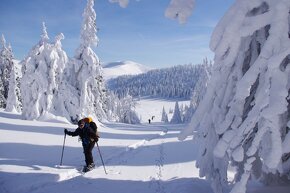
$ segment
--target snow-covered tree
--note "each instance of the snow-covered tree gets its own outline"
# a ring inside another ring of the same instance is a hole
[[[161,121],[167,123],[169,122],[167,113],[166,112],[164,106],[163,107],[162,114]]]
[[[109,91],[107,93],[107,119],[111,121],[118,121],[119,119],[117,113],[119,101],[119,99],[113,92]]]
[[[187,107],[183,116],[183,122],[185,123],[189,123],[191,120],[192,116],[193,116],[196,109],[192,102],[191,102],[189,106],[190,107]]]
[[[119,118],[119,122],[127,123],[132,124],[139,124],[140,122],[140,120],[135,110],[136,103],[133,98],[129,95],[128,95],[125,97],[120,99],[118,107],[118,113],[117,113]]]
[[[183,115],[183,122],[186,123],[190,122],[192,117],[200,102],[203,98],[205,94],[207,87],[208,83],[210,79],[212,67],[212,62],[205,58],[202,65],[204,67],[200,70],[199,74],[198,79],[196,83],[192,92],[192,95],[189,107],[185,109],[185,111]]]
[[[69,116],[66,111],[64,105],[64,100],[67,100],[68,97],[73,99],[72,95],[67,96],[63,96],[61,92],[62,86],[61,88],[63,82],[65,81],[63,77],[64,70],[66,67],[68,63],[68,58],[65,51],[62,48],[61,40],[63,40],[65,36],[61,33],[55,37],[55,41],[51,46],[51,54],[50,52],[51,62],[49,68],[48,74],[49,80],[49,87],[47,93],[48,97],[47,106],[47,112],[54,115],[66,117],[70,121]]]
[[[174,112],[172,118],[170,122],[171,124],[175,124],[182,123],[181,115],[179,106],[178,101],[176,101],[175,106]]]
[[[181,138],[191,134],[196,130],[201,143],[200,154],[197,165],[200,169],[200,176],[204,176],[211,181],[214,192],[219,193],[225,192],[228,187],[227,176],[227,171],[230,164],[236,168],[236,175],[231,193],[246,193],[246,186],[251,175],[260,180],[267,183],[279,183],[289,181],[290,161],[290,130],[289,126],[290,114],[290,48],[289,29],[290,23],[289,18],[290,0],[237,0],[216,27],[212,36],[210,47],[215,53],[214,70],[205,96],[194,115],[189,129],[184,132]]]
[[[205,94],[209,80],[210,80],[212,68],[212,62],[205,58],[202,65],[204,68],[200,71],[199,76],[199,77],[192,93],[191,102],[193,105],[194,109],[196,109],[203,98]]]
[[[108,92],[107,103],[107,119],[111,121],[115,121],[120,122],[132,124],[139,124],[141,119],[138,116],[135,110],[136,104],[137,104],[135,100],[134,100],[132,96],[128,95],[122,98],[118,98],[113,92]]]
[[[12,50],[11,50],[7,47],[5,38],[3,34],[2,33],[1,41],[2,47],[0,51],[0,108],[5,108],[6,106],[8,96],[9,84],[10,75],[13,64],[13,55]]]
[[[33,47],[28,56],[24,59],[23,64],[23,75],[21,83],[21,92],[22,96],[23,108],[22,114],[24,118],[29,119],[34,119],[45,118],[50,115],[55,115],[59,113],[60,103],[57,98],[58,96],[58,89],[60,82],[62,79],[62,73],[64,68],[66,64],[67,58],[66,54],[61,49],[61,45],[60,40],[65,37],[61,34],[55,38],[57,39],[54,44],[48,43],[49,40],[44,22],[43,25],[43,31],[41,37],[41,39],[37,45]]]
[[[9,77],[9,87],[8,91],[7,102],[5,110],[9,112],[21,112],[22,106],[21,100],[20,85],[20,74],[19,70],[16,65],[14,61],[11,59],[12,63],[11,64],[11,71]],[[11,58],[12,58],[14,58],[11,46],[9,44],[8,49],[11,54]]]
[[[94,5],[94,0],[88,0],[87,5],[84,11],[83,16],[83,22],[81,30],[81,41],[74,58],[72,59],[66,72],[67,87],[69,87],[69,93],[74,94],[73,101],[71,101],[66,103],[66,109],[72,120],[76,120],[80,117],[87,116],[91,116],[95,118],[100,119],[106,118],[105,110],[106,108],[106,96],[103,78],[102,74],[103,74],[101,66],[99,60],[97,56],[94,52],[91,47],[97,45],[98,39],[96,35],[97,31],[96,24],[96,14],[93,7]]]

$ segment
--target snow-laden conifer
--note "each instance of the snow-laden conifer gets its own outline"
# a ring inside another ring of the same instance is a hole
[[[140,120],[135,110],[136,105],[136,101],[134,100],[132,96],[128,95],[122,98],[118,98],[113,92],[108,92],[108,96],[107,101],[108,102],[107,109],[107,116],[108,120],[132,124],[139,124],[140,122]]]
[[[174,113],[170,122],[171,124],[175,124],[182,123],[181,114],[179,106],[178,101],[176,101],[175,106]]]
[[[4,36],[2,33],[1,42],[2,46],[0,52],[0,108],[5,108],[6,106],[8,96],[9,84],[10,75],[13,64],[13,55],[11,51],[9,49],[6,44],[6,41]]]
[[[166,112],[164,107],[163,105],[162,114],[161,121],[167,123],[169,122],[167,113]]]
[[[98,39],[96,35],[97,31],[96,24],[96,14],[93,7],[94,5],[94,0],[88,0],[87,5],[84,11],[83,16],[83,21],[81,31],[80,44],[76,51],[75,57],[70,61],[69,67],[66,71],[66,80],[68,80],[67,86],[69,89],[71,94],[73,94],[73,101],[66,104],[66,108],[72,120],[75,120],[85,116],[91,116],[95,118],[101,119],[106,118],[105,110],[106,99],[104,83],[102,74],[103,74],[99,59],[93,50],[91,46],[96,46],[98,42]]]
[[[9,52],[10,50],[11,62],[12,60],[11,67],[11,71],[9,77],[9,87],[7,99],[7,102],[5,110],[9,112],[21,112],[22,108],[21,98],[20,85],[20,80],[21,76],[20,73],[20,69],[18,69],[15,63],[12,59],[14,59],[12,49],[10,44],[8,47]]]
[[[136,103],[133,98],[129,95],[128,95],[123,98],[120,99],[118,104],[118,108],[117,114],[119,118],[119,122],[133,124],[139,124],[140,122],[140,120],[135,110]]]
[[[200,102],[203,98],[205,94],[209,80],[210,80],[212,67],[212,62],[205,58],[203,61],[203,65],[202,63],[203,68],[201,68],[198,74],[198,79],[196,83],[192,92],[191,100],[190,101],[190,105],[185,111],[183,118],[183,122],[186,123],[190,122],[192,117]]]
[[[226,192],[227,186],[227,171],[230,163],[237,168],[237,172],[231,193],[246,193],[246,186],[251,175],[267,183],[279,183],[287,181],[287,175],[290,169],[289,149],[290,129],[288,124],[290,117],[290,83],[290,57],[289,20],[290,0],[237,0],[216,27],[212,36],[210,47],[215,53],[214,70],[205,96],[198,108],[192,120],[190,129],[185,131],[182,138],[197,130],[201,145],[199,158],[197,165],[200,169],[200,176],[204,176],[211,181],[214,192],[219,193]]]
[[[21,92],[22,96],[23,108],[22,114],[24,118],[29,119],[37,119],[41,118],[45,119],[49,116],[54,115],[59,115],[60,112],[58,108],[60,103],[57,97],[58,95],[58,89],[60,82],[62,79],[62,73],[64,68],[66,64],[67,58],[66,54],[61,50],[60,41],[63,37],[62,34],[56,37],[56,42],[53,44],[48,42],[49,40],[44,22],[43,24],[43,31],[39,43],[35,46],[33,48],[23,62],[23,75],[21,83]]]
[[[185,108],[185,112],[183,116],[183,122],[185,123],[189,123],[191,120],[192,116],[193,116],[196,109],[193,103],[191,101],[189,107],[185,106],[188,108]]]

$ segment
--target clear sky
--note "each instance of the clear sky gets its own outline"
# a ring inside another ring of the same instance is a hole
[[[192,15],[186,24],[179,24],[178,21],[169,19],[163,15],[170,0],[131,0],[127,8],[122,8],[116,3],[112,4],[107,0],[95,0],[95,8],[97,15],[97,21],[99,44],[94,50],[103,63],[117,61],[130,60],[155,68],[166,67],[175,65],[192,63],[195,64],[201,63],[204,57],[213,58],[213,54],[209,48],[209,43],[211,34],[216,24],[222,17],[228,8],[233,4],[234,0],[196,0],[196,4]],[[20,60],[24,58],[32,47],[39,41],[42,28],[42,20],[46,23],[48,33],[51,41],[54,41],[54,37],[61,32],[65,35],[65,39],[62,41],[63,47],[69,57],[73,56],[79,42],[80,31],[82,19],[82,13],[86,4],[86,0],[1,0],[0,7],[0,34],[4,34],[6,41],[11,44],[16,59]]]

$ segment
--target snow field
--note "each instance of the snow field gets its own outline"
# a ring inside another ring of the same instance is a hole
[[[174,192],[182,193],[191,192],[194,187],[198,187],[201,193],[211,193],[210,185],[202,179],[198,179],[198,172],[195,166],[195,153],[188,153],[188,149],[193,147],[192,140],[188,139],[182,142],[178,141],[177,137],[182,127],[177,126],[163,125],[159,123],[136,125],[131,125],[116,123],[105,123],[99,127],[101,137],[99,144],[108,174],[106,175],[99,156],[98,150],[95,146],[93,153],[96,165],[96,169],[83,175],[79,171],[84,163],[84,158],[81,145],[77,137],[66,137],[63,161],[63,166],[59,166],[62,147],[64,137],[63,128],[74,129],[77,127],[65,123],[61,123],[33,121],[22,120],[18,114],[13,114],[0,111],[0,118],[0,193],[21,193],[78,192],[126,193],[135,192],[141,193],[160,192]]]
[[[93,171],[82,175],[79,171],[84,163],[84,158],[81,144],[76,137],[66,137],[63,161],[63,166],[59,166],[62,147],[64,138],[63,128],[76,129],[75,125],[59,122],[46,122],[22,120],[20,115],[1,111],[0,112],[0,193],[59,193],[77,193],[81,192],[92,193],[188,193],[196,192],[201,193],[212,193],[211,184],[199,176],[199,169],[194,166],[201,146],[189,137],[180,142],[177,138],[181,130],[185,129],[187,125],[180,124],[172,125],[158,122],[157,109],[161,112],[164,104],[165,109],[173,108],[175,102],[153,99],[142,99],[139,103],[139,115],[144,116],[154,113],[156,117],[152,124],[144,123],[140,125],[131,125],[120,123],[105,123],[99,126],[101,137],[99,143],[100,148],[108,175],[105,174],[96,146],[93,151],[96,167]],[[247,193],[289,193],[289,187],[277,186],[265,187],[252,180]],[[233,168],[229,173],[229,181],[233,180],[235,169]]]
[[[150,118],[151,120],[152,116],[155,116],[152,122],[153,123],[159,123],[161,122],[162,114],[162,109],[164,105],[165,109],[165,110],[168,116],[168,120],[170,121],[173,115],[173,113],[169,113],[169,109],[170,110],[174,111],[175,103],[177,100],[179,105],[179,106],[184,105],[185,105],[189,106],[190,102],[191,101],[185,100],[178,101],[181,99],[177,99],[175,100],[173,99],[167,100],[155,98],[148,98],[144,97],[139,101],[137,101],[136,111],[141,118],[141,123],[148,123],[148,119]]]

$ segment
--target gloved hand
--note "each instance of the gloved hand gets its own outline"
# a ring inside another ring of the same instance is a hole
[[[64,129],[64,133],[67,134],[68,132],[68,130],[66,129]]]

